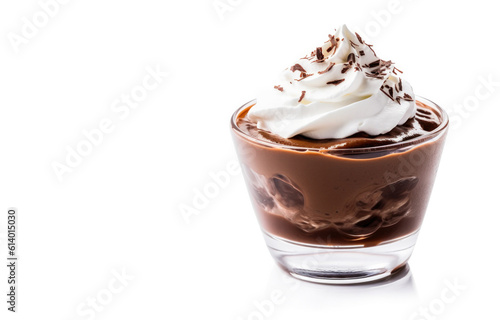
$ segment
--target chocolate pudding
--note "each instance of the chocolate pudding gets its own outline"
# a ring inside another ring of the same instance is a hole
[[[283,269],[299,279],[323,283],[359,283],[385,278],[401,268],[410,258],[424,217],[438,167],[448,126],[448,118],[445,112],[433,102],[417,96],[393,61],[379,58],[373,49],[359,34],[351,32],[344,24],[321,45],[283,70],[273,84],[258,94],[256,99],[239,108],[233,115],[231,122],[233,138],[253,205],[270,253]]]
[[[442,113],[418,100],[416,116],[385,134],[376,136],[360,133],[341,139],[312,139],[299,135],[288,139],[259,128],[247,116],[252,105],[242,108],[235,119],[237,133],[235,141],[242,165],[253,204],[262,228],[268,233],[291,241],[316,245],[333,246],[349,245],[372,246],[406,236],[418,230],[422,222],[438,166],[444,139],[433,139],[443,133],[444,126]],[[421,146],[410,148],[421,140]]]

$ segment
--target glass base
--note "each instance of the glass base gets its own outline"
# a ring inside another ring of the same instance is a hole
[[[283,269],[296,278],[310,282],[328,284],[352,284],[370,282],[385,278],[394,274],[403,268],[410,257],[418,235],[418,231],[408,236],[370,247],[354,246],[318,246],[290,241],[264,232],[264,237],[271,254]]]

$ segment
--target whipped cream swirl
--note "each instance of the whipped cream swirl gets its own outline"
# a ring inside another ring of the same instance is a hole
[[[338,139],[347,137],[359,132],[364,132],[370,135],[386,134],[398,125],[402,125],[416,114],[415,96],[410,85],[398,76],[400,72],[391,61],[385,61],[377,57],[370,45],[364,42],[360,35],[353,33],[343,24],[333,36],[329,34],[329,39],[323,46],[319,47],[284,71],[275,87],[261,93],[257,98],[257,103],[249,110],[248,117],[257,123],[258,128],[270,131],[285,138],[289,138],[299,134],[314,139]]]

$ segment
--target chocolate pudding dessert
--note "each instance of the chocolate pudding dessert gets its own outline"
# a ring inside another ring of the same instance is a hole
[[[300,277],[325,281],[352,278],[359,282],[385,275],[404,264],[409,257],[424,216],[438,167],[449,120],[443,110],[429,100],[415,96],[412,88],[401,76],[402,72],[390,61],[379,59],[371,46],[359,35],[342,26],[327,42],[285,69],[274,87],[264,91],[257,99],[246,104],[233,114],[232,127],[234,140],[254,208],[272,254],[285,269]],[[345,254],[349,248],[368,248],[404,242],[406,247],[389,250],[406,251],[391,261],[380,259],[388,265],[376,272],[364,267],[362,258],[334,258],[317,270],[305,270],[297,266],[305,248],[313,247]]]
[[[297,242],[322,245],[354,245],[371,246],[410,234],[418,230],[423,218],[439,162],[439,156],[443,145],[442,141],[429,143],[405,152],[396,151],[407,141],[413,141],[431,134],[442,124],[442,116],[422,102],[417,101],[417,115],[384,135],[370,136],[365,133],[360,133],[341,139],[313,139],[298,135],[287,139],[257,127],[255,123],[248,119],[248,112],[252,106],[244,109],[238,114],[236,122],[238,129],[246,135],[262,142],[266,142],[266,146],[246,144],[246,153],[253,156],[241,160],[256,212],[264,230],[274,235]],[[396,144],[396,150],[390,150]]]

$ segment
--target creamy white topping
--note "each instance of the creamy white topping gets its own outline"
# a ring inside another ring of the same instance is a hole
[[[369,45],[365,43],[357,33],[353,34],[344,24],[324,45],[298,61],[291,67],[283,71],[277,85],[272,89],[267,90],[258,96],[256,105],[251,108],[248,114],[250,120],[257,122],[258,128],[270,131],[283,137],[289,138],[300,134],[313,139],[335,139],[344,138],[359,132],[364,132],[370,135],[384,134],[415,116],[416,110],[415,97],[411,86],[398,76],[400,72],[392,62],[379,59]]]

